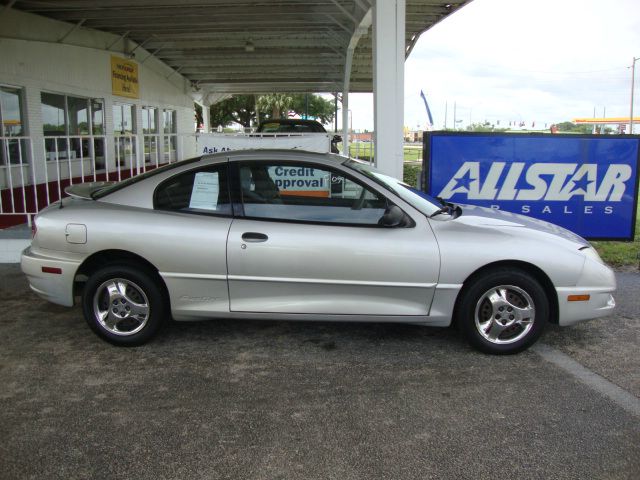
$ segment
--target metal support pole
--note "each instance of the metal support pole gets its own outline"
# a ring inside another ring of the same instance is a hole
[[[159,52],[166,46],[167,42],[164,42],[160,47],[156,49],[152,52],[149,52],[149,55],[143,59],[140,63],[143,64],[150,58],[157,54]]]
[[[341,22],[331,15],[327,14],[325,16],[333,23],[337,25],[346,31],[348,34],[352,34],[352,30],[347,26],[346,26]]]
[[[448,107],[448,103],[446,100],[445,105],[445,112],[444,127],[445,131],[447,128],[447,123]]]
[[[136,50],[142,47],[146,44],[156,36],[157,35],[153,34],[142,42],[143,43],[138,44],[134,49],[129,52],[128,51],[128,55],[132,57]]]
[[[260,124],[260,113],[258,99],[258,95],[254,95],[255,108],[256,116],[256,121],[255,125],[256,129]]]
[[[338,132],[338,92],[334,93],[334,133]]]
[[[350,123],[350,134],[353,134],[353,113],[350,109],[349,111]]]
[[[342,155],[349,157],[349,138],[348,127],[349,97],[349,93],[348,89],[344,89],[342,97],[342,151]]]
[[[331,0],[334,5],[346,16],[352,20],[356,25],[359,21],[354,15],[341,5],[339,1],[337,0]]]
[[[58,40],[58,43],[62,43],[74,32],[80,27],[81,27],[86,20],[87,19],[82,19],[76,24],[62,37]]]
[[[632,69],[631,88],[630,112],[630,125],[629,134],[633,134],[633,124],[634,118],[633,120],[634,100],[634,94],[635,72],[635,63],[640,57],[634,57],[631,68]]]
[[[111,50],[111,48],[115,46],[115,45],[126,37],[130,32],[131,31],[127,31],[120,36],[120,37],[107,47],[107,51]]]
[[[177,69],[172,69],[172,71],[169,75],[165,77],[167,80],[175,74],[179,73],[184,67],[185,66],[181,66]]]
[[[453,130],[455,131],[457,127],[457,104],[458,103],[454,102],[453,119]]]

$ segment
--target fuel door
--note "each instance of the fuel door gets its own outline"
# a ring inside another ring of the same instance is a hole
[[[86,225],[82,224],[67,224],[65,232],[66,241],[71,244],[86,244],[87,240],[87,236]]]

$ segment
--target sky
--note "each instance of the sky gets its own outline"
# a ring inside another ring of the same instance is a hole
[[[458,129],[466,127],[470,121],[474,123],[487,121],[507,128],[510,122],[525,122],[526,128],[547,129],[551,124],[583,117],[602,116],[628,116],[630,112],[631,66],[634,57],[640,57],[640,0],[475,0],[423,34],[405,64],[405,125],[412,129],[424,129],[428,120],[419,92],[424,91],[434,119],[435,129],[445,126],[445,104],[447,112],[447,127],[453,128],[453,111],[455,102]],[[373,107],[371,94],[350,94],[354,130],[373,129]],[[636,66],[636,91],[634,109],[640,117],[640,59]]]

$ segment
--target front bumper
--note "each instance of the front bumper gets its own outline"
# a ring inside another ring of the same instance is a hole
[[[572,325],[581,321],[603,317],[611,314],[615,307],[615,300],[611,291],[598,291],[591,288],[586,288],[582,289],[573,287],[575,288],[557,288],[559,309],[559,325],[564,326]],[[589,301],[568,301],[569,295],[589,295]]]
[[[22,252],[21,259],[21,268],[23,272],[27,277],[32,290],[41,297],[53,303],[65,306],[73,306],[74,302],[73,293],[73,286],[75,275],[80,263],[50,256],[46,256],[32,252],[30,246]],[[47,267],[60,269],[62,273],[46,273],[42,271],[43,267]]]
[[[578,322],[610,315],[615,307],[615,301],[613,294],[616,289],[615,274],[608,266],[592,259],[586,258],[582,273],[576,285],[569,287],[557,287],[559,314],[559,325],[563,326],[572,325]],[[574,295],[583,296],[588,295],[590,299],[579,301],[569,301],[569,297]]]

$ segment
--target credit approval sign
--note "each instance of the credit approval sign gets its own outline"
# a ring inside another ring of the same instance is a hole
[[[269,168],[269,173],[278,188],[281,195],[300,196],[329,197],[331,189],[331,180],[328,172],[314,168],[306,167],[296,167],[278,166]]]
[[[601,135],[504,134],[425,132],[424,141],[425,157],[425,188],[428,193],[456,203],[471,204],[523,214],[562,226],[588,239],[633,240],[638,199],[638,182],[640,143],[640,136]]]

